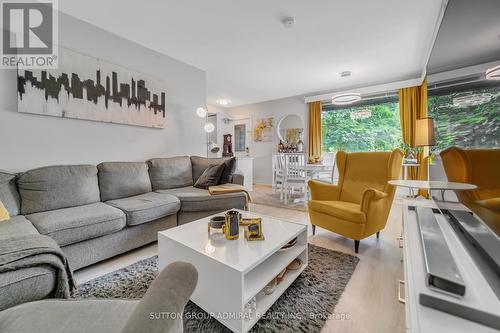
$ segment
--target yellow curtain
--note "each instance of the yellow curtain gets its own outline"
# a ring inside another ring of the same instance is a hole
[[[309,103],[309,110],[308,133],[308,157],[310,163],[315,163],[321,161],[322,149],[322,136],[321,117],[322,105],[321,101]]]
[[[402,132],[403,143],[407,144],[414,148],[415,144],[415,128],[417,119],[427,117],[427,84],[425,79],[420,87],[419,86],[399,89],[399,99],[400,117]],[[418,168],[409,168],[408,173],[408,179],[427,179],[428,148],[426,146],[421,153],[417,153],[417,160],[420,165]],[[419,194],[427,197],[428,195],[426,191],[419,191]]]

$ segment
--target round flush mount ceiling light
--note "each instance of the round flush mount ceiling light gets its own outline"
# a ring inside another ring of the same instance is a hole
[[[230,100],[226,99],[219,99],[215,102],[219,105],[222,106],[226,106],[230,104],[231,102]]]
[[[341,94],[333,96],[331,101],[333,105],[347,105],[352,104],[361,100],[361,95],[358,93],[344,93],[346,94]]]
[[[486,72],[486,79],[489,80],[500,80],[500,65],[489,69]]]
[[[490,102],[493,97],[493,95],[488,93],[478,94],[470,94],[466,93],[464,94],[460,94],[453,98],[453,106],[459,108],[471,107],[480,105],[486,103]]]
[[[210,133],[214,131],[215,129],[215,127],[213,123],[209,122],[208,122],[204,125],[204,129],[206,133]]]
[[[362,110],[351,112],[350,114],[350,118],[353,120],[360,120],[364,119],[369,118],[372,116],[372,110],[368,108]]]
[[[198,107],[196,110],[196,115],[197,113],[198,117],[202,118],[206,117],[207,113],[207,110],[203,107]]]

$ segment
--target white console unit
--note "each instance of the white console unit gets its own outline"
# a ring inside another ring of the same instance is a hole
[[[429,288],[426,282],[425,264],[422,252],[422,243],[415,212],[407,207],[412,206],[438,208],[432,200],[405,200],[403,206],[403,227],[404,281],[400,281],[400,294],[404,286],[404,296],[400,296],[400,301],[405,303],[407,332],[418,333],[451,333],[472,332],[476,333],[499,332],[495,329],[470,320],[428,307],[420,304],[420,296],[425,295],[468,308],[472,311],[477,311],[499,315],[500,311],[500,302],[494,291],[483,275],[478,266],[472,257],[472,253],[466,248],[465,244],[446,218],[439,213],[435,214],[436,220],[445,238],[451,253],[466,286],[466,291],[463,297],[454,296]],[[467,208],[459,204],[447,204],[447,209],[464,210]]]
[[[247,191],[252,191],[253,189],[253,157],[236,157],[236,173],[244,175],[244,186]]]

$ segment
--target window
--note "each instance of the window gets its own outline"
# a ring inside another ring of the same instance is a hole
[[[434,118],[435,127],[436,145],[433,149],[433,151],[439,152],[451,146],[457,146],[463,148],[495,148],[499,146],[500,142],[500,86],[492,86],[494,83],[481,83],[483,86],[475,87],[471,85],[446,90],[429,91],[428,106],[428,116]],[[484,87],[485,84],[490,85]]]
[[[246,128],[245,124],[234,125],[235,140],[234,144],[235,152],[245,152],[245,148],[246,148],[245,144],[246,140]]]
[[[343,150],[348,152],[365,151],[389,151],[397,147],[401,146],[402,138],[399,114],[399,107],[397,96],[381,99],[353,106],[340,108],[329,105],[323,106],[322,118],[323,152],[334,152],[339,150]]]

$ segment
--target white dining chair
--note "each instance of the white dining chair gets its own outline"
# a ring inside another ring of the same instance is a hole
[[[285,204],[288,204],[288,198],[294,194],[296,190],[300,190],[300,192],[304,194],[304,201],[306,205],[307,199],[307,184],[308,180],[307,173],[300,168],[305,167],[307,158],[305,154],[284,154],[285,165],[284,180],[282,188],[282,193],[281,197]]]
[[[336,152],[323,152],[322,155],[322,163],[325,165],[332,165],[336,162],[335,161]]]
[[[339,176],[337,167],[336,166],[336,153],[325,153],[325,157],[323,160],[323,164],[328,165],[332,165],[332,169],[324,172],[320,172],[315,180],[317,180],[333,184],[337,184]]]
[[[278,155],[273,155],[273,187],[275,191],[275,193],[280,190],[280,200],[283,200],[283,187],[285,175],[285,163],[284,154],[276,154]]]

